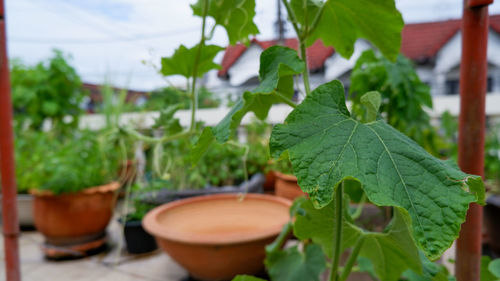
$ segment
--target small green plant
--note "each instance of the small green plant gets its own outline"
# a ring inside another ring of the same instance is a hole
[[[363,267],[369,259],[375,277],[385,281],[397,280],[409,270],[423,278],[432,279],[441,275],[429,260],[438,259],[457,237],[470,203],[484,204],[484,187],[480,177],[461,172],[456,165],[435,158],[406,136],[382,120],[379,108],[384,104],[383,95],[368,88],[356,93],[363,110],[355,112],[362,120],[356,120],[346,107],[344,89],[340,82],[333,81],[320,86],[314,90],[310,88],[306,54],[306,48],[320,38],[325,45],[334,47],[339,54],[347,58],[352,55],[357,38],[368,39],[388,60],[397,61],[403,21],[392,0],[374,1],[363,0],[339,1],[283,0],[290,21],[299,40],[298,51],[280,46],[270,47],[261,53],[259,74],[260,84],[256,89],[246,92],[224,119],[217,126],[204,128],[191,154],[196,163],[215,141],[221,143],[229,142],[246,113],[252,112],[261,120],[265,119],[271,106],[276,103],[285,103],[294,108],[283,123],[274,126],[270,139],[270,152],[273,157],[289,158],[301,189],[309,195],[310,200],[304,199],[297,201],[291,211],[295,219],[285,227],[277,240],[267,248],[266,268],[272,281],[318,280],[321,273],[326,270],[329,261],[329,280],[346,280],[355,267]],[[195,15],[203,17],[202,39],[197,47],[211,54],[218,52],[214,46],[204,46],[206,16],[212,17],[216,23],[225,27],[230,39],[241,35],[246,26],[252,26],[254,1],[246,0],[235,6],[224,0],[200,0],[192,6]],[[388,206],[392,211],[392,220],[383,232],[373,232],[359,227],[349,208],[350,197],[357,193],[376,206]],[[294,90],[294,78],[297,74],[302,76],[307,97],[298,106],[291,100]],[[181,46],[177,51],[176,65],[184,63],[189,66],[198,56],[190,55],[190,50]],[[281,250],[282,243],[292,230],[303,246]],[[429,105],[428,92],[418,90],[419,104]],[[238,25],[231,25],[232,14],[237,12],[246,15],[238,18]],[[411,82],[423,86],[410,72],[406,73]],[[349,255],[344,265],[339,262],[342,252]],[[236,280],[257,280],[246,276]],[[397,82],[394,91],[401,91]],[[202,65],[212,65],[211,60]]]
[[[28,127],[35,130],[40,130],[45,121],[50,121],[53,130],[62,133],[68,133],[77,128],[80,114],[82,111],[80,107],[83,98],[85,94],[80,78],[72,66],[68,63],[69,57],[64,55],[61,51],[55,50],[53,56],[45,62],[41,62],[34,66],[30,66],[24,65],[20,60],[13,60],[11,64],[10,70],[14,116],[16,123],[16,129],[19,130]],[[66,118],[72,119],[69,122]]]
[[[402,55],[398,55],[395,62],[389,60],[380,54],[376,54],[373,50],[367,50],[360,55],[352,71],[351,78],[351,85],[349,89],[349,96],[352,103],[352,115],[361,120],[366,112],[361,102],[361,96],[365,93],[371,91],[378,91],[382,97],[380,108],[380,113],[386,122],[408,136],[433,155],[439,156],[440,148],[438,144],[438,136],[436,130],[430,123],[430,117],[424,109],[432,109],[432,100],[429,86],[422,82],[419,78],[410,60]]]
[[[20,135],[16,144],[16,169],[19,191],[26,191],[30,189],[46,190],[56,194],[75,192],[88,188],[109,183],[117,178],[120,156],[103,135],[96,132],[83,130],[75,132],[74,136],[62,138],[56,136],[52,133],[26,131]]]

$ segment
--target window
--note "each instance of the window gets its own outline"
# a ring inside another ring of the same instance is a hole
[[[450,79],[446,81],[445,88],[445,94],[448,95],[455,95],[459,93],[459,80],[457,79]]]

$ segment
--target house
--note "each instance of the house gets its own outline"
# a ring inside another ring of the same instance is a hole
[[[443,21],[407,24],[402,31],[402,37],[401,52],[414,62],[421,80],[430,85],[432,94],[436,96],[458,94],[459,68],[461,53],[461,19],[456,19]],[[271,46],[278,44],[278,40],[263,41],[254,38],[248,46],[240,44],[228,47],[225,52],[221,63],[222,67],[217,74],[219,81],[215,87],[234,94],[255,88],[258,83],[259,58],[262,51]],[[313,88],[321,84],[334,79],[340,79],[348,88],[350,72],[361,53],[372,46],[366,41],[358,39],[353,56],[348,60],[342,57],[331,47],[324,46],[321,41],[317,41],[307,49],[308,63],[311,74],[310,80]],[[491,15],[488,46],[488,80],[487,93],[500,92],[500,15]],[[291,48],[297,49],[298,43],[297,39],[292,38],[283,40],[282,44]]]

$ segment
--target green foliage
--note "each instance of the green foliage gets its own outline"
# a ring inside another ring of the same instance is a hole
[[[85,94],[83,90],[80,78],[73,67],[68,63],[69,57],[64,55],[61,51],[55,50],[51,58],[34,66],[28,66],[17,60],[11,61],[10,71],[14,117],[18,131],[19,130],[26,127],[37,130],[40,130],[45,120],[50,120],[54,130],[62,133],[71,131],[77,127],[79,118],[82,111],[80,107],[83,98]],[[72,120],[68,122],[63,120],[65,116],[71,116]]]
[[[373,262],[375,274],[383,281],[397,280],[403,272],[409,268],[417,272],[421,271],[421,267],[418,252],[411,234],[410,217],[404,210],[395,208],[394,217],[392,221],[383,233],[367,232],[354,225],[348,216],[344,216],[343,223],[341,252],[352,246],[362,237],[364,240],[359,256],[367,258]],[[334,214],[334,202],[321,209],[316,209],[313,205],[311,201],[305,201],[300,206],[304,213],[296,215],[296,220],[294,224],[294,233],[300,240],[310,239],[316,244],[320,245],[327,256],[331,258],[333,255],[333,239],[335,231],[335,225],[331,215]]]
[[[448,271],[445,266],[435,263],[431,262],[421,251],[420,254],[420,259],[422,263],[423,269],[422,275],[410,270],[405,271],[402,276],[406,278],[406,280],[411,281],[448,281],[455,280],[454,277],[450,276]]]
[[[412,218],[413,234],[418,244],[431,259],[437,259],[458,235],[461,223],[465,220],[465,216],[469,203],[478,201],[484,194],[480,182],[468,186],[470,176],[433,157],[408,138],[381,120],[364,124],[351,118],[345,104],[343,87],[340,82],[334,81],[319,87],[310,95],[287,117],[285,124],[275,126],[271,136],[270,146],[272,155],[277,157],[287,150],[300,186],[308,194],[318,208],[326,206],[332,199],[335,187],[346,177],[352,177],[359,180],[369,200],[378,206],[396,206],[406,209]],[[464,188],[469,188],[471,192],[467,192]]]
[[[283,99],[290,99],[293,95],[294,91],[293,84],[293,76],[302,72],[305,66],[304,62],[298,57],[296,51],[282,46],[274,46],[265,50],[261,55],[259,76],[261,83],[256,89],[251,92],[245,92],[242,99],[235,105],[219,124],[214,127],[207,127],[201,135],[197,146],[192,153],[193,161],[196,162],[207,149],[214,140],[222,143],[227,141],[239,125],[245,114],[251,111],[260,119],[263,120],[267,117],[268,112],[272,105],[283,101]]]
[[[490,257],[486,256],[482,256],[481,258],[480,279],[482,281],[496,281],[500,280],[500,259],[496,259],[492,261]]]
[[[171,57],[163,57],[161,61],[161,74],[165,76],[176,75],[181,75],[187,78],[193,77],[195,63],[199,46],[199,44],[189,49],[182,44],[174,53]],[[220,69],[220,66],[214,63],[213,60],[217,54],[225,48],[214,45],[207,45],[201,47],[201,52],[198,63],[197,77],[202,77],[207,72],[212,69]]]
[[[313,244],[305,245],[303,251],[299,251],[298,247],[296,246],[283,250],[279,250],[268,253],[265,262],[266,266],[269,270],[269,274],[272,280],[277,281],[301,281],[305,280],[312,281],[320,281],[319,276],[326,268],[326,262],[320,246]]]
[[[344,57],[348,58],[352,55],[354,48],[354,44],[358,38],[362,38],[367,39],[380,49],[383,54],[392,59],[395,59],[400,47],[401,38],[400,33],[404,25],[401,14],[397,11],[394,1],[390,0],[381,0],[377,1],[365,0],[327,0],[320,9],[321,13],[316,26],[311,26],[315,30],[309,31],[307,25],[302,26],[310,36],[307,41],[309,46],[318,39],[322,40],[324,44],[334,47],[336,51]],[[306,6],[311,7],[305,10],[309,12],[319,11],[316,7],[320,1],[308,1],[316,4]],[[300,6],[299,9],[294,9],[295,14],[301,18]]]
[[[259,31],[253,20],[255,13],[255,0],[209,0],[208,9],[208,16],[214,18],[216,25],[222,26],[226,30],[230,44],[234,45],[239,41],[248,42],[248,37],[259,33]],[[199,16],[203,16],[204,2],[206,0],[197,0],[199,1],[191,6],[195,15]]]
[[[263,279],[247,275],[239,275],[235,277],[232,281],[266,281]]]
[[[178,106],[182,109],[189,109],[191,105],[191,101],[188,93],[180,89],[172,87],[167,87],[155,90],[150,93],[146,102],[141,108],[142,109],[148,111],[160,111],[165,108],[169,106]],[[215,97],[215,94],[204,87],[200,87],[197,91],[197,100],[198,108],[215,108],[219,106],[221,102],[218,98]]]
[[[438,136],[430,123],[430,117],[425,110],[432,108],[432,100],[429,87],[419,79],[411,61],[402,55],[397,56],[396,62],[392,62],[380,55],[376,55],[374,51],[366,50],[358,59],[352,71],[351,78],[351,84],[349,89],[350,99],[353,103],[352,111],[354,116],[361,119],[365,113],[361,100],[361,96],[368,91],[377,91],[381,93],[382,97],[380,112],[384,119],[392,126],[408,136],[434,155],[439,155],[439,149],[437,141]]]
[[[57,194],[75,192],[92,187],[106,184],[116,179],[121,160],[120,155],[114,144],[108,141],[105,135],[91,131],[78,131],[72,136],[60,138],[49,133],[28,131],[19,134],[16,143],[16,176],[20,192],[30,189],[47,190]]]

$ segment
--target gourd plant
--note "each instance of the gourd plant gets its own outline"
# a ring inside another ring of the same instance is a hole
[[[260,56],[259,85],[255,90],[244,93],[242,98],[218,125],[205,128],[192,152],[192,159],[196,162],[214,141],[227,142],[238,126],[246,113],[252,112],[260,119],[265,119],[271,106],[276,103],[286,103],[294,108],[283,123],[274,127],[270,139],[270,152],[273,157],[289,157],[299,184],[311,199],[297,201],[292,209],[295,220],[287,225],[276,242],[267,248],[266,264],[271,280],[317,280],[326,267],[326,260],[330,261],[329,280],[346,280],[353,269],[368,268],[378,278],[385,281],[397,280],[402,276],[409,279],[446,280],[446,270],[429,261],[438,259],[458,236],[461,225],[464,221],[470,203],[484,204],[484,187],[480,177],[463,173],[456,165],[433,157],[409,138],[383,121],[378,113],[382,98],[378,92],[367,92],[360,100],[366,111],[360,120],[354,119],[346,106],[344,89],[340,81],[333,81],[311,90],[307,65],[306,48],[320,38],[325,45],[334,47],[337,53],[347,58],[352,55],[355,41],[360,38],[367,39],[388,59],[395,60],[399,51],[403,21],[392,0],[371,1],[367,0],[282,0],[299,41],[299,51],[280,46],[269,47]],[[195,15],[209,16],[226,29],[231,43],[255,32],[252,20],[254,3],[250,0],[233,1],[221,0],[200,0],[192,6]],[[383,232],[371,232],[357,226],[349,211],[350,197],[364,197],[374,205],[392,207],[393,213],[392,220]],[[294,91],[293,79],[297,74],[302,76],[306,97],[298,106],[290,100]],[[303,242],[302,246],[281,250],[282,243],[291,231]],[[176,52],[184,54],[183,61],[199,58],[200,51],[194,52],[182,47]],[[340,258],[344,252],[349,255],[342,267]],[[218,48],[205,45],[204,50],[215,52]],[[251,277],[239,277],[239,280],[261,280]],[[179,69],[181,60],[174,65]]]

